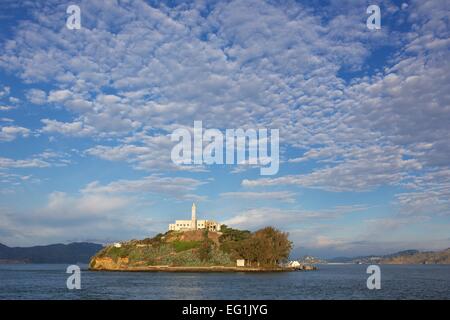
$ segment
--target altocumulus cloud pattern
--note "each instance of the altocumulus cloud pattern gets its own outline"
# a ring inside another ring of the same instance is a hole
[[[2,1],[0,48],[0,242],[15,245],[81,240],[104,241],[143,237],[165,229],[168,222],[179,218],[192,201],[200,202],[207,215],[236,227],[254,229],[271,224],[288,231],[296,245],[324,255],[392,252],[402,248],[437,249],[448,247],[450,223],[450,81],[448,1],[380,1],[381,29],[367,29],[367,1],[191,1],[80,1],[81,29],[67,29],[66,1]],[[197,165],[179,167],[171,161],[171,132],[178,128],[190,128],[195,121],[202,121],[204,128],[279,128],[280,146],[280,167],[277,175],[263,177],[254,165],[219,166]]]

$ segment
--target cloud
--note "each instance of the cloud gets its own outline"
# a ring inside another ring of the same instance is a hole
[[[24,184],[36,183],[40,183],[42,181],[31,174],[20,174],[5,172],[4,170],[0,170],[0,194],[12,194],[16,193],[18,187]]]
[[[8,111],[14,109],[12,106],[4,105],[0,105],[0,111]]]
[[[197,188],[206,183],[196,179],[180,177],[165,177],[158,175],[151,175],[140,179],[132,180],[120,180],[114,181],[105,185],[100,185],[99,182],[95,181],[89,184],[81,190],[82,193],[91,194],[104,194],[149,193],[169,195],[175,197],[193,197],[190,193],[196,190]]]
[[[8,101],[14,104],[18,104],[20,101],[20,99],[15,97],[10,97],[9,96]]]
[[[450,216],[450,170],[446,168],[440,169],[428,172],[424,175],[412,177],[406,187],[410,190],[396,194],[396,205],[398,206],[400,214],[407,216],[428,216],[432,215],[445,216]]]
[[[248,229],[255,229],[270,225],[288,229],[293,228],[294,225],[307,221],[320,220],[334,220],[345,215],[355,213],[366,210],[368,207],[361,205],[355,205],[351,206],[337,206],[331,209],[317,210],[291,209],[284,209],[268,207],[256,208],[246,210],[224,221],[223,223],[230,226]]]
[[[335,46],[336,34],[326,34],[337,26],[321,27],[319,17],[313,17],[303,6],[275,6],[260,1],[244,2],[238,1],[214,5],[206,17],[200,12],[208,9],[202,5],[173,7],[170,13],[164,5],[156,9],[141,1],[121,7],[111,5],[108,12],[120,11],[120,23],[112,22],[109,17],[98,10],[94,1],[82,2],[84,26],[81,38],[63,28],[54,28],[50,25],[28,21],[19,26],[15,39],[5,47],[2,62],[3,68],[17,70],[24,81],[53,83],[57,88],[50,91],[47,101],[62,105],[83,115],[79,120],[95,127],[99,131],[116,131],[125,134],[139,127],[141,122],[161,129],[171,123],[190,124],[199,113],[211,127],[223,127],[232,121],[235,127],[253,124],[270,124],[276,116],[287,113],[304,88],[314,95],[312,77],[319,77],[333,86],[340,83],[327,75],[336,61],[360,60],[369,53],[362,44],[346,40],[346,46]],[[48,9],[47,21],[59,21],[62,13]],[[98,93],[98,88],[107,85],[116,90],[115,94]],[[28,41],[35,36],[52,40],[44,43],[40,41]],[[83,101],[83,106],[74,106],[73,96]],[[308,80],[291,73],[294,69],[303,74]],[[296,82],[301,89],[290,90],[291,85]],[[331,59],[318,51],[330,52]],[[87,44],[96,43],[95,51]],[[143,54],[149,57],[143,61]],[[284,61],[291,61],[287,67]],[[273,105],[279,105],[276,111]],[[114,29],[118,36],[113,36]]]
[[[0,88],[0,98],[9,96],[10,92],[10,87],[8,86],[4,86]]]
[[[336,165],[317,169],[308,174],[298,175],[289,175],[278,178],[267,178],[252,180],[244,179],[241,184],[246,187],[289,185],[295,185],[322,189],[336,192],[345,191],[367,191],[381,185],[395,185],[407,178],[406,170],[417,170],[421,169],[421,164],[417,159],[407,159],[408,152],[400,148],[394,147],[373,146],[369,148],[354,148],[345,151]],[[332,153],[328,153],[317,152],[314,156],[326,156],[330,157]],[[333,156],[337,157],[341,151],[337,151]]]
[[[126,6],[109,5],[109,13],[120,18],[120,23],[99,11],[95,1],[83,2],[84,26],[82,36],[35,21],[28,21],[19,26],[14,42],[5,47],[2,58],[4,68],[17,70],[27,82],[52,82],[55,88],[49,91],[48,101],[64,107],[77,115],[72,122],[45,119],[43,132],[86,137],[139,136],[144,127],[159,128],[166,136],[168,127],[191,125],[199,115],[208,126],[222,128],[230,126],[239,127],[263,126],[283,129],[281,135],[284,143],[314,152],[318,145],[322,150],[338,145],[346,153],[357,145],[367,149],[382,143],[388,146],[385,152],[403,143],[405,137],[418,136],[410,134],[415,128],[429,136],[428,141],[445,140],[438,132],[443,131],[447,113],[433,119],[433,111],[425,112],[431,97],[435,97],[435,105],[446,105],[445,92],[447,64],[438,63],[446,44],[431,44],[445,38],[445,30],[435,31],[427,25],[438,22],[442,17],[440,5],[433,3],[425,14],[421,3],[414,3],[407,9],[421,12],[428,19],[419,19],[417,32],[405,33],[407,41],[387,27],[375,35],[367,31],[360,21],[359,8],[364,8],[363,4],[324,7],[327,20],[303,4],[274,5],[259,1],[235,1],[215,4],[207,8],[202,4],[168,7],[162,5],[156,8],[138,0]],[[354,79],[349,85],[337,75],[341,69],[364,69],[364,60],[370,58],[372,48],[389,40],[393,48],[407,48],[408,53],[401,53],[385,72]],[[129,161],[135,166],[169,169],[161,162],[151,160],[147,165]],[[45,43],[25,41],[32,35],[53,40]],[[62,13],[49,9],[48,21],[59,20]],[[436,157],[444,151],[440,145],[435,144]],[[353,164],[348,164],[343,170],[360,170]],[[109,86],[108,95],[98,88]],[[425,59],[420,51],[431,50]],[[387,177],[401,179],[403,174]],[[90,43],[96,43],[95,50],[91,48]]]
[[[177,177],[165,177],[153,175],[141,179],[131,180],[119,180],[103,185],[96,181],[90,183],[76,193],[70,194],[66,192],[56,191],[50,193],[45,204],[24,212],[0,207],[0,235],[2,241],[25,244],[48,243],[62,239],[77,239],[86,240],[86,234],[95,234],[97,239],[106,239],[110,241],[141,237],[147,237],[166,226],[167,220],[155,218],[156,213],[145,199],[148,194],[164,195],[176,199],[205,199],[192,193],[204,183],[196,179]],[[48,151],[40,156],[52,158],[57,156]]]
[[[70,155],[65,153],[59,152],[55,152],[48,149],[38,154],[35,154],[25,159],[13,159],[4,157],[0,157],[0,169],[17,168],[37,168],[58,167],[64,166],[70,163]]]
[[[37,89],[31,89],[26,92],[26,98],[32,103],[38,105],[44,104],[47,100],[47,95],[45,91]]]
[[[47,205],[39,213],[41,217],[46,218],[52,217],[51,218],[67,220],[70,219],[75,219],[79,220],[86,217],[92,218],[94,216],[102,216],[106,214],[110,214],[118,210],[127,208],[129,205],[131,200],[126,198],[115,196],[115,197],[98,194],[83,194],[77,198],[71,197],[63,192],[52,192],[49,196]]]
[[[288,191],[281,191],[259,192],[249,192],[243,191],[241,192],[225,192],[220,194],[221,197],[236,199],[242,199],[255,201],[268,200],[268,201],[272,200],[276,200],[284,202],[293,203],[295,202],[295,193]]]
[[[55,120],[46,119],[42,119],[41,121],[46,125],[42,128],[42,132],[51,133],[58,133],[70,136],[79,137],[83,137],[90,136],[96,131],[93,127],[85,125],[82,121],[66,122],[62,122]]]
[[[16,160],[8,158],[0,157],[0,168],[31,168],[35,167],[40,168],[49,167],[50,165],[49,163],[40,159],[33,158],[35,159]]]
[[[72,95],[71,91],[65,89],[63,90],[54,90],[49,93],[48,98],[48,102],[62,102],[70,98]]]
[[[154,232],[155,223],[153,219],[134,213],[136,206],[133,202],[133,198],[129,197],[94,194],[82,194],[74,197],[63,192],[53,192],[48,197],[46,205],[27,212],[9,211],[4,208],[0,208],[0,235],[2,242],[26,245],[47,244],[57,242],[78,241],[86,241],[86,234],[95,234],[98,241],[109,242],[126,239],[139,235],[145,237]]]
[[[86,154],[93,155],[105,160],[114,161],[123,161],[131,159],[134,155],[142,155],[150,153],[150,149],[147,147],[138,146],[134,145],[122,145],[114,147],[104,146],[100,145],[86,150]]]
[[[4,126],[0,127],[0,141],[5,141],[7,142],[12,141],[19,137],[28,137],[30,133],[30,130],[26,128],[18,126]]]
[[[139,132],[130,137],[124,138],[122,144],[112,146],[98,145],[85,150],[84,153],[102,159],[110,161],[122,161],[131,164],[135,169],[149,171],[185,171],[198,172],[207,171],[202,165],[188,166],[179,166],[174,164],[171,158],[171,152],[173,145],[168,135],[150,135],[143,132]]]

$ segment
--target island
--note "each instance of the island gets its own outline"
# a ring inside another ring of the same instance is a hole
[[[90,261],[90,270],[101,271],[148,271],[203,272],[271,272],[302,270],[312,270],[316,267],[300,264],[293,265],[286,262],[292,248],[292,243],[288,238],[288,233],[282,232],[273,227],[266,227],[254,232],[243,230],[234,229],[211,220],[197,220],[195,203],[192,207],[192,220],[177,220],[175,224],[170,224],[167,232],[159,234],[152,238],[114,243],[103,248]]]
[[[279,231],[272,227],[267,227],[252,233],[248,231],[233,229],[223,225],[221,231],[198,230],[176,231],[170,230],[163,234],[159,234],[154,237],[141,240],[133,240],[109,245],[102,249],[91,259],[90,270],[117,271],[155,271],[198,272],[212,271],[217,272],[269,272],[301,270],[313,269],[308,266],[301,266],[291,267],[285,263],[291,250],[292,244],[287,238],[287,234]]]

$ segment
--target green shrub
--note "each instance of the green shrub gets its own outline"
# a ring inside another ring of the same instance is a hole
[[[128,256],[130,264],[135,264],[139,262],[143,262],[147,265],[155,265],[159,264],[158,259],[166,255],[170,255],[173,250],[173,246],[166,244],[163,244],[155,246],[135,247],[130,248],[128,252]]]
[[[175,241],[172,243],[176,252],[179,252],[199,247],[200,243],[199,241]]]
[[[122,248],[123,247],[119,248],[112,246],[108,248],[106,252],[106,255],[112,259],[116,262],[117,262],[118,258],[123,256],[123,252],[124,252]]]
[[[234,263],[229,254],[220,250],[216,248],[215,248],[211,251],[210,256],[210,258],[208,262],[212,265],[216,265],[229,266],[234,265]]]
[[[199,258],[197,254],[194,250],[187,250],[174,255],[165,257],[165,262],[170,265],[175,266],[198,266],[202,264],[202,262]]]

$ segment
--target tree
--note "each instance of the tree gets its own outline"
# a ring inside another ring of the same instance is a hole
[[[221,225],[221,232],[222,234],[219,239],[220,245],[221,250],[231,255],[233,259],[243,258],[243,253],[247,250],[242,247],[245,245],[244,239],[245,240],[251,237],[250,231],[244,230],[240,230],[231,228],[225,225]]]
[[[221,225],[221,231],[222,235],[220,236],[219,241],[222,243],[229,241],[240,241],[249,238],[251,234],[250,231],[246,230],[240,230],[231,228],[225,225]]]
[[[292,243],[288,239],[288,233],[284,233],[272,227],[266,227],[255,232],[243,231],[230,228],[226,226],[222,226],[221,229],[222,235],[219,239],[222,251],[229,253],[233,259],[245,259],[248,265],[267,265],[265,266],[276,265],[287,259],[292,248]]]
[[[292,248],[292,242],[288,240],[288,233],[284,233],[272,227],[267,227],[253,233],[252,236],[244,241],[240,249],[240,254],[251,264],[256,263],[259,265],[276,265],[287,259]]]
[[[259,257],[259,261],[264,264],[269,264],[274,265],[286,260],[289,256],[290,252],[292,248],[292,242],[288,238],[288,233],[282,232],[272,227],[266,227],[262,229],[257,231],[256,231],[254,236],[260,239],[263,244]]]

